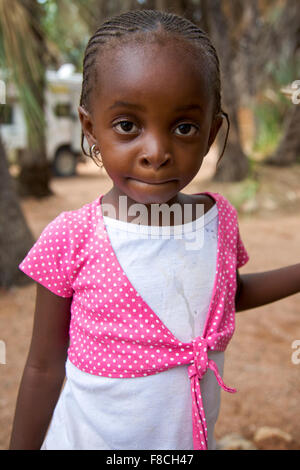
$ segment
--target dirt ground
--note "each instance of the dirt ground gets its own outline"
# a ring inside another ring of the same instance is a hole
[[[300,423],[299,416],[300,394],[300,365],[292,363],[292,342],[300,339],[300,293],[279,301],[256,309],[238,313],[236,317],[236,330],[226,353],[224,380],[227,385],[236,388],[239,393],[231,394],[221,391],[221,409],[215,432],[217,440],[229,433],[238,433],[250,440],[258,427],[267,426],[276,427],[291,434],[293,438],[290,448],[300,449]],[[291,169],[276,169],[264,166],[259,172],[259,190],[256,198],[241,205],[239,223],[241,235],[250,257],[249,262],[240,270],[241,274],[275,269],[300,262],[300,165],[296,165]],[[22,287],[0,292],[0,339],[6,344],[6,364],[0,364],[0,449],[7,449],[10,435],[18,389],[27,355],[31,337],[35,296],[35,283]],[[53,179],[51,186],[55,195],[40,201],[29,198],[21,202],[24,214],[36,239],[45,226],[62,211],[76,209],[108,190],[112,185],[104,172],[91,163],[79,166],[78,176],[68,179]],[[240,183],[228,185],[210,182],[211,167],[206,167],[201,174],[206,178],[198,177],[185,189],[186,193],[209,191],[218,192],[228,197],[238,191]]]

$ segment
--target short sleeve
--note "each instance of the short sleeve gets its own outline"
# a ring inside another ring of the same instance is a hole
[[[23,260],[19,265],[19,269],[34,280],[42,285],[57,295],[63,297],[72,297],[73,291],[69,278],[68,272],[70,268],[69,263],[69,257],[70,253],[69,246],[69,238],[68,223],[66,219],[66,212],[63,212],[52,221],[44,229],[36,242]]]
[[[240,235],[239,227],[237,230],[237,269],[241,267],[247,263],[249,259],[249,256],[246,250]]]

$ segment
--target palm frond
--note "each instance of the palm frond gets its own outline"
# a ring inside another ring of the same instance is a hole
[[[0,66],[8,70],[11,77],[17,88],[19,94],[19,98],[26,117],[27,127],[31,145],[36,148],[41,138],[41,128],[44,124],[44,113],[36,97],[36,91],[43,79],[44,73],[43,65],[39,59],[40,52],[38,49],[39,44],[37,39],[42,33],[37,22],[24,5],[24,3],[18,0],[0,0]]]

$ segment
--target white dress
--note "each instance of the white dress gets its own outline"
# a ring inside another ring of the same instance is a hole
[[[66,382],[55,408],[48,431],[41,449],[100,450],[157,450],[161,449],[180,450],[193,450],[192,409],[191,387],[186,365],[172,368],[158,374],[132,378],[112,378],[85,373],[77,368],[67,359],[66,366]],[[216,203],[210,210],[195,221],[174,227],[155,227],[132,224],[107,217],[104,220],[111,244],[124,271],[137,291],[168,328],[180,341],[190,342],[193,337],[202,335],[212,294],[216,271],[218,220],[218,211]],[[219,413],[220,401],[220,388],[213,372],[209,369],[201,381],[201,389],[208,430],[208,449],[215,449],[214,428]],[[224,352],[209,351],[207,356],[215,361],[222,377],[224,364]],[[202,240],[202,246],[196,250],[186,250],[186,240]]]

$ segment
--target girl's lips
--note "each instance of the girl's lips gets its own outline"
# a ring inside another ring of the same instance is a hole
[[[142,183],[152,185],[159,185],[168,183],[177,181],[175,179],[171,179],[158,181],[148,181],[140,179],[129,177],[128,179]]]

